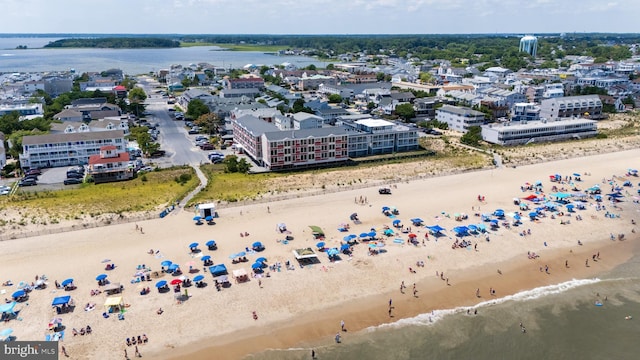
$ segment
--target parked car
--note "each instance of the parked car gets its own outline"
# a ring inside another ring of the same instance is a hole
[[[144,172],[148,172],[153,171],[153,168],[150,166],[145,166],[138,170],[139,171]]]
[[[31,169],[26,172],[25,171],[25,175],[41,175],[42,173],[40,169]]]
[[[151,158],[155,158],[164,156],[167,153],[163,150],[159,150],[152,152],[150,155]]]
[[[68,178],[63,181],[64,185],[81,184],[83,183],[83,179],[81,178]]]
[[[37,180],[36,180],[32,178],[25,178],[27,179],[23,179],[17,184],[21,187],[26,186],[33,186],[37,185]]]
[[[33,179],[37,181],[38,179],[38,175],[27,175],[22,178],[24,179]]]
[[[69,178],[73,178],[80,179],[84,178],[84,174],[77,172],[72,171],[68,171],[66,175],[68,179]]]
[[[205,144],[201,144],[200,147],[201,150],[211,150],[215,149],[215,146],[213,144],[207,143],[203,143]]]
[[[223,162],[224,160],[224,158],[222,157],[213,157],[212,156],[211,161],[213,164],[218,164]]]
[[[381,187],[383,188],[379,188],[379,194],[391,194],[391,189],[388,187]]]
[[[175,108],[169,108],[168,111],[171,112],[175,112],[176,111]]]
[[[68,168],[67,172],[68,171],[70,171],[82,173],[84,174],[85,170],[84,166],[75,166]]]
[[[188,134],[192,135],[197,134],[199,134],[199,130],[193,128],[189,130],[188,129]]]

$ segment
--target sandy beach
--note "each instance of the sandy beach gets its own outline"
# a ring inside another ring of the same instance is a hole
[[[145,334],[150,341],[138,347],[142,355],[149,358],[204,358],[235,359],[269,348],[290,347],[323,340],[331,342],[343,319],[350,332],[440,309],[472,305],[491,298],[490,287],[500,297],[535,287],[569,280],[594,277],[629,259],[635,243],[632,219],[640,220],[637,203],[633,203],[640,179],[624,176],[628,168],[637,167],[640,149],[593,156],[397,183],[391,195],[379,195],[376,187],[221,209],[215,225],[194,225],[193,212],[184,210],[159,219],[0,242],[1,282],[35,281],[35,275],[47,275],[48,288],[31,291],[28,301],[17,304],[19,319],[8,322],[18,340],[43,340],[48,333],[48,322],[58,316],[66,327],[63,343],[71,359],[116,359],[134,355],[134,348],[126,346],[126,338]],[[635,186],[622,189],[630,194],[615,208],[605,199],[606,210],[596,211],[595,201],[589,200],[585,210],[553,219],[548,216],[532,223],[525,210],[521,226],[490,231],[488,243],[483,236],[465,236],[471,246],[453,249],[455,226],[482,223],[474,214],[492,213],[496,208],[511,212],[519,210],[512,200],[530,195],[519,188],[525,183],[541,181],[547,194],[552,192],[549,174],[583,174],[576,186],[583,190],[599,183],[604,195],[610,191],[609,179],[620,185],[628,178]],[[299,267],[291,252],[295,249],[317,246],[309,225],[323,228],[327,247],[339,247],[345,234],[359,234],[375,228],[385,244],[382,254],[369,256],[367,244],[354,245],[352,258],[342,254],[340,261],[330,262],[325,253],[319,253],[320,264]],[[170,281],[176,277],[161,272],[149,282],[131,283],[139,264],[158,272],[164,259],[179,264],[188,277],[204,274],[207,288],[188,287],[189,300],[177,302],[173,291],[159,294],[154,285],[159,280]],[[268,271],[270,276],[242,283],[217,291],[210,274],[204,271],[200,257],[210,254],[215,264],[224,263],[230,271],[243,268],[250,272],[253,260],[263,255],[269,264],[283,263],[282,271]],[[124,284],[125,319],[103,318],[105,293],[91,297],[90,290],[99,289],[95,277],[106,272],[110,281]],[[422,242],[427,229],[413,226],[411,231],[417,235],[418,245],[407,245],[407,234],[399,233],[388,238],[381,236],[384,226],[399,218],[407,226],[415,216],[423,219],[425,225],[439,225],[446,229],[446,236]],[[51,305],[53,297],[70,294],[78,307],[72,313],[57,315]],[[266,251],[247,254],[248,263],[232,264],[229,256],[251,246],[256,240],[264,243]],[[73,277],[77,290],[55,290],[54,282]],[[276,226],[284,222],[294,239],[286,244]],[[400,214],[392,219],[381,213],[382,206],[398,207]],[[72,336],[72,330],[90,326],[94,331],[89,335]],[[17,289],[15,285],[0,287],[7,299]],[[198,241],[203,252],[192,254],[187,245]],[[203,244],[213,238],[219,249],[211,252]],[[459,222],[454,220],[454,213],[468,213],[469,219]],[[336,230],[341,223],[349,223],[352,229],[346,233]],[[354,225],[348,215],[357,212],[362,222]],[[389,297],[393,299],[392,318],[387,313]],[[95,311],[83,310],[86,303],[96,303]],[[105,263],[116,263],[116,269],[105,272]],[[293,262],[295,270],[284,269],[285,261]],[[149,295],[138,294],[144,286],[152,289]],[[436,275],[436,271],[449,279],[449,286]],[[404,295],[398,290],[403,280],[407,287]],[[528,259],[527,252],[535,252],[541,257]],[[592,256],[599,252],[602,259],[592,262]],[[199,272],[186,273],[190,265]],[[617,240],[617,234],[625,234],[624,241]],[[485,197],[484,203],[477,200],[478,194]],[[424,267],[416,267],[417,261],[424,261]],[[417,298],[411,293],[415,282]],[[519,235],[529,229],[530,235]],[[614,216],[605,217],[607,210]]]

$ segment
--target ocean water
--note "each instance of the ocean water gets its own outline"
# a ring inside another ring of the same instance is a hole
[[[343,337],[343,343],[337,344],[331,339],[294,349],[270,350],[248,357],[261,360],[290,359],[311,359],[311,349],[315,349],[317,359],[338,359],[345,360],[368,359],[477,359],[640,359],[640,256],[635,255],[630,261],[595,279],[575,280],[522,292],[506,298],[480,304],[476,307],[478,315],[467,315],[466,308],[437,311],[432,314],[425,314]],[[598,298],[604,306],[594,306]],[[521,332],[520,322],[526,328],[526,333]],[[629,321],[624,318],[630,314],[633,318]]]
[[[56,38],[17,38],[0,36],[0,73],[27,72],[62,71],[73,69],[78,73],[93,71],[101,71],[113,68],[118,68],[131,75],[143,74],[168,68],[173,64],[187,65],[193,63],[207,62],[213,65],[225,68],[240,68],[248,64],[263,65],[276,65],[288,62],[300,67],[305,67],[313,64],[320,67],[326,66],[322,61],[313,58],[300,56],[278,56],[261,52],[225,51],[211,46],[159,49],[95,49],[91,48],[75,49],[46,49],[40,48]],[[27,45],[29,49],[21,50],[14,49],[19,45]]]

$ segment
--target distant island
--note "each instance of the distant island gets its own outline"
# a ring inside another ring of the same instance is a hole
[[[72,38],[53,41],[44,46],[44,48],[175,48],[180,47],[180,42],[174,40],[159,38],[139,37],[135,38],[123,37],[112,37],[110,38]]]

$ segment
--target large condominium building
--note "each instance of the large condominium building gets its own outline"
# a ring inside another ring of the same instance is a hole
[[[563,118],[582,117],[593,119],[600,119],[604,117],[602,111],[602,102],[598,96],[599,95],[586,95],[580,96],[563,97],[547,99],[542,100],[540,106],[541,110],[540,117],[552,121]]]
[[[534,142],[543,142],[570,139],[580,139],[597,135],[596,121],[587,119],[565,119],[556,121],[525,121],[518,123],[490,124],[482,126],[482,139],[488,142],[501,145],[511,145],[526,144]]]
[[[450,129],[462,132],[467,132],[469,127],[483,125],[485,121],[485,114],[481,112],[468,108],[448,105],[445,105],[436,110],[436,120],[438,121],[447,123],[449,128]]]
[[[402,125],[398,125],[384,120],[374,119],[340,120],[337,126],[323,127],[313,127],[297,129],[281,130],[274,125],[261,120],[253,116],[246,115],[233,120],[233,127],[234,141],[241,147],[243,152],[253,159],[256,163],[270,170],[276,170],[320,166],[345,162],[351,157],[357,157],[414,150],[418,149],[418,137],[417,130]]]
[[[23,169],[57,167],[84,164],[88,164],[91,155],[95,155],[100,153],[100,148],[107,145],[114,145],[117,151],[122,152],[126,151],[127,143],[122,130],[114,130],[110,131],[84,132],[51,134],[36,136],[23,136],[23,152],[20,156],[20,164]]]

